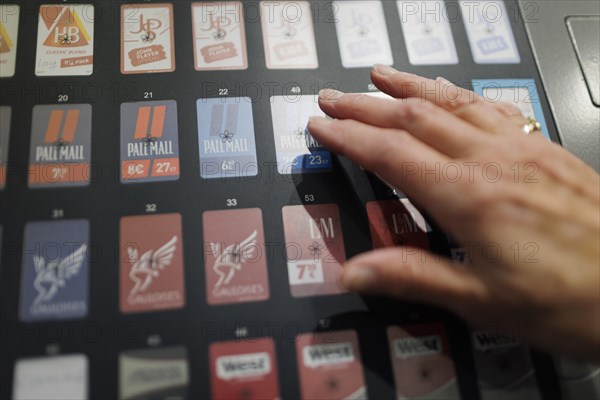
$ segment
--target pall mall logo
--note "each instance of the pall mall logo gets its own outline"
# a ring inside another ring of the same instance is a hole
[[[90,35],[86,30],[80,18],[73,7],[65,6],[48,5],[41,7],[40,14],[48,31],[47,37],[44,42],[44,46],[57,47],[66,47],[64,46],[77,47],[89,45]]]
[[[74,141],[80,114],[80,110],[76,109],[74,110],[55,110],[51,111],[47,129],[44,138],[44,142],[47,144],[53,144],[61,147],[69,144]]]
[[[159,102],[125,103],[121,107],[121,139],[122,143],[121,150],[121,182],[126,183],[145,181],[176,180],[179,176],[179,167],[177,125],[177,111],[175,101],[157,101]]]
[[[143,106],[139,107],[138,112],[134,134],[134,139],[139,140],[143,140],[148,145],[156,144],[156,140],[162,137],[164,128],[165,118],[167,106],[165,105],[159,105],[155,106]]]

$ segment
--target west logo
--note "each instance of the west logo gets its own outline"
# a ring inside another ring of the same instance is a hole
[[[150,349],[132,350],[124,352],[119,355],[119,399],[128,400],[145,398],[178,399],[188,398],[189,368],[186,349],[182,347],[167,347]]]
[[[475,348],[480,351],[487,351],[493,349],[509,347],[518,346],[519,342],[512,338],[506,335],[485,331],[472,332],[472,337],[474,344]]]
[[[315,399],[331,400],[338,399],[367,399],[367,394],[357,335],[355,331],[347,330],[345,331],[310,332],[298,336],[296,340],[296,350],[300,380],[302,399],[310,400]]]
[[[427,399],[440,399],[457,400],[461,398],[456,380],[455,366],[451,356],[444,325],[440,323],[429,323],[400,326],[388,326],[387,331],[388,341],[394,376],[397,399],[410,399],[414,398]]]
[[[398,339],[394,341],[394,346],[397,356],[401,358],[408,358],[416,356],[420,356],[440,353],[442,350],[441,338],[438,336],[428,336],[424,337],[409,337]]]
[[[154,101],[156,102],[125,103],[121,105],[121,182],[128,183],[151,181],[176,180],[179,176],[178,132],[177,121],[177,107],[175,101]]]
[[[217,375],[224,380],[229,380],[235,378],[242,378],[257,375],[264,375],[271,372],[271,367],[269,355],[268,353],[253,353],[255,354],[250,354],[231,356],[219,357],[216,362],[217,364]]]
[[[337,343],[335,344],[327,344],[307,346],[303,348],[304,363],[308,366],[315,368],[321,365],[332,365],[342,363],[354,362],[354,354],[351,343]]]
[[[211,343],[209,350],[210,356],[212,399],[280,399],[274,343],[271,338],[262,338],[249,340],[238,340],[227,342],[221,342]]]

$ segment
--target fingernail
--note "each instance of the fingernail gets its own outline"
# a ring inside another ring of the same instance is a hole
[[[319,98],[325,101],[333,101],[339,99],[344,93],[340,91],[334,89],[328,88],[326,88],[319,91]]]
[[[346,289],[359,292],[371,290],[375,287],[378,281],[378,277],[376,271],[370,267],[362,265],[351,265],[344,267],[342,282]]]
[[[436,81],[446,84],[446,85],[455,86],[453,83],[446,79],[442,77],[438,77],[437,76]]]
[[[381,64],[376,64],[373,66],[373,70],[377,73],[384,76],[388,76],[400,72],[395,69],[389,66]]]

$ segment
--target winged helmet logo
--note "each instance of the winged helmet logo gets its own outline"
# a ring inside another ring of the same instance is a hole
[[[242,264],[253,256],[256,251],[257,237],[257,232],[256,230],[240,243],[231,244],[221,251],[221,244],[212,242],[210,244],[212,254],[217,255],[213,266],[213,270],[219,277],[213,290],[218,291],[221,286],[229,284],[237,272],[242,270]]]
[[[87,244],[84,244],[67,257],[62,259],[58,259],[47,262],[44,257],[37,255],[33,256],[34,267],[36,272],[36,276],[33,283],[34,288],[37,290],[38,294],[32,305],[36,305],[48,302],[52,300],[60,290],[66,287],[67,281],[77,275],[81,269],[86,256]]]
[[[134,282],[134,286],[129,293],[129,297],[133,297],[140,292],[145,292],[152,283],[154,279],[160,277],[160,272],[171,264],[175,254],[178,237],[174,236],[167,242],[156,250],[151,249],[146,252],[140,257],[138,249],[134,247],[127,247],[128,259],[133,265],[129,273],[130,279]]]

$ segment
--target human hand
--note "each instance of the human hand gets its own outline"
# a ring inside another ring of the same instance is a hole
[[[504,103],[491,103],[442,79],[432,80],[394,70],[385,66],[375,66],[371,73],[372,82],[392,99],[322,90],[319,100],[322,110],[336,120],[312,117],[307,128],[314,137],[332,151],[343,154],[403,192],[470,251],[469,265],[459,265],[429,253],[398,247],[369,252],[349,260],[344,269],[343,283],[350,290],[364,293],[388,295],[448,308],[473,324],[489,326],[518,337],[546,350],[583,358],[600,360],[600,177],[596,172],[558,145],[550,142],[539,133],[523,134],[522,128],[528,122],[514,106]]]

